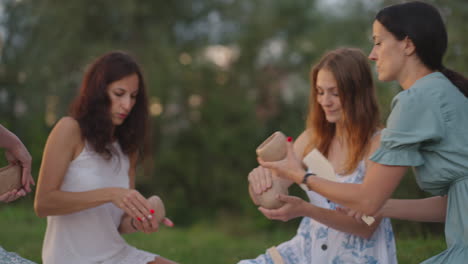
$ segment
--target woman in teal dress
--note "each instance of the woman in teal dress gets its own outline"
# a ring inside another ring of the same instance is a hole
[[[318,177],[309,177],[292,150],[292,143],[288,143],[289,149],[287,158],[278,162],[267,162],[259,161],[262,166],[276,170],[279,175],[299,183],[306,183],[310,189],[341,205],[368,215],[374,215],[379,211],[383,216],[420,221],[445,221],[445,232],[448,249],[422,263],[427,264],[467,263],[468,257],[468,80],[461,75],[444,67],[441,61],[447,46],[447,34],[440,14],[433,6],[420,2],[411,2],[385,7],[377,15],[373,25],[373,34],[374,46],[369,58],[375,61],[379,80],[384,81],[398,81],[403,89],[392,101],[392,111],[387,122],[387,128],[382,131],[380,148],[369,158],[374,162],[368,168],[362,184],[346,184],[331,182]],[[436,196],[430,198],[414,200],[388,200],[409,167],[414,167],[417,181],[420,188]]]

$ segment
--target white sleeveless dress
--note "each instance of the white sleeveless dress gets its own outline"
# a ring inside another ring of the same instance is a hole
[[[304,217],[301,222],[296,235],[292,239],[277,246],[277,249],[283,259],[285,264],[385,264],[397,264],[395,242],[390,219],[384,218],[373,234],[371,238],[367,239],[331,228],[309,217]],[[317,206],[328,209],[335,210],[338,205],[315,192],[311,191],[306,191],[311,203]],[[361,161],[355,171],[351,174],[339,177],[340,182],[349,183],[361,183],[365,174],[365,162]],[[242,260],[237,264],[273,264],[272,257],[267,253],[258,256],[256,259],[246,260]]]
[[[140,250],[128,245],[118,231],[123,211],[110,202],[96,207],[69,214],[47,217],[47,225],[42,252],[42,259],[44,264],[98,264],[145,264],[154,260],[157,255]],[[118,143],[112,143],[113,147],[116,151],[111,159],[107,160],[92,150],[88,143],[76,159],[72,161],[66,173],[61,187],[61,191],[74,192],[80,192],[109,187],[129,188],[129,161],[128,156],[123,154]]]

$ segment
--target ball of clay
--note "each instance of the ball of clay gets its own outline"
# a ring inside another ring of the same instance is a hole
[[[150,196],[152,197],[148,198],[148,202],[150,203],[152,209],[154,209],[155,213],[154,215],[157,221],[157,222],[161,222],[165,217],[166,213],[165,211],[165,207],[161,199],[157,196]]]

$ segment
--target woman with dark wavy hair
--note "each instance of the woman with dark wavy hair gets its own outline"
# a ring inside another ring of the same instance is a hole
[[[447,48],[447,33],[441,16],[436,8],[426,3],[417,1],[389,6],[379,11],[373,24],[373,33],[374,47],[368,58],[375,61],[379,80],[384,81],[397,81],[403,89],[392,101],[392,111],[387,122],[387,128],[383,130],[380,147],[370,158],[373,162],[366,174],[363,184],[345,184],[328,181],[318,177],[307,177],[301,163],[292,150],[292,145],[288,143],[289,148],[288,157],[284,160],[276,163],[260,162],[264,166],[275,170],[279,175],[295,182],[305,182],[309,188],[342,205],[368,215],[375,215],[378,211],[382,216],[418,221],[445,222],[445,232],[448,249],[422,263],[427,264],[467,263],[468,256],[468,80],[460,74],[445,67],[441,61]],[[409,167],[414,167],[417,181],[420,188],[435,195],[431,198],[411,200],[388,200]]]
[[[367,58],[361,50],[352,48],[341,48],[326,53],[313,68],[310,74],[311,84],[307,127],[294,144],[294,152],[302,158],[316,148],[328,158],[337,173],[338,181],[345,183],[361,183],[369,166],[368,157],[378,147],[380,123],[379,110],[370,66]],[[313,190],[306,190],[310,202],[306,202],[299,197],[280,195],[279,199],[285,203],[281,208],[269,210],[264,208],[258,208],[267,218],[285,221],[299,217],[303,217],[296,236],[252,260],[243,260],[238,264],[256,264],[279,263],[275,261],[279,257],[286,264],[317,263],[368,263],[391,264],[397,263],[395,243],[391,224],[389,219],[378,218],[371,227],[364,223],[356,223],[353,218],[336,211],[339,205],[327,199]],[[257,167],[249,175],[249,181],[257,195],[272,187],[272,172],[264,167]],[[295,182],[289,180],[282,183],[289,186]]]
[[[151,204],[135,188],[135,171],[139,155],[141,156],[146,136],[148,117],[148,102],[145,85],[141,71],[135,60],[126,53],[115,51],[103,55],[90,65],[85,75],[78,95],[71,108],[71,116],[63,118],[56,124],[49,136],[45,148],[36,191],[35,208],[37,215],[41,217],[47,216],[47,225],[42,254],[43,264],[66,263],[121,263],[144,264],[148,263],[169,264],[173,262],[154,254],[137,249],[127,244],[120,234],[141,231],[149,233],[158,231],[158,225]],[[162,222],[170,227],[174,224],[166,217]]]

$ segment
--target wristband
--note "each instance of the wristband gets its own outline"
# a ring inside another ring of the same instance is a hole
[[[130,223],[132,228],[136,231],[138,231],[137,227],[134,225],[134,220],[132,217]]]
[[[311,172],[306,172],[304,176],[303,177],[302,183],[305,184],[307,184],[307,181],[308,177],[313,176],[317,175],[316,174]]]

